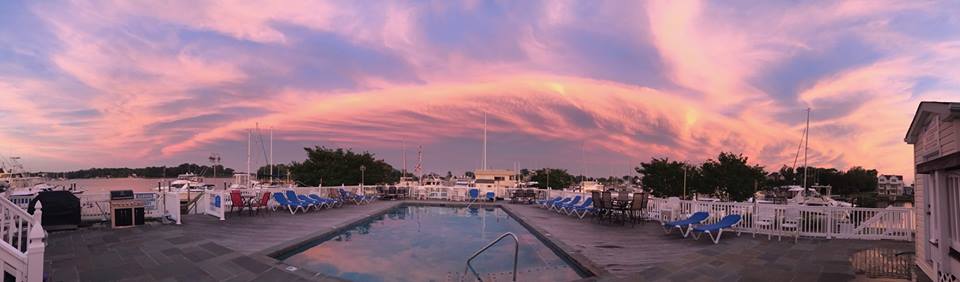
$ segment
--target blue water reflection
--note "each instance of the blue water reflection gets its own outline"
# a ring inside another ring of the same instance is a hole
[[[518,281],[568,281],[580,278],[577,272],[525,228],[499,208],[476,208],[425,206],[403,206],[343,232],[330,239],[284,259],[285,263],[316,272],[357,281],[451,281],[462,273],[465,260],[475,251],[505,232],[514,232],[521,240],[518,271]],[[505,240],[475,259],[475,268],[488,279],[509,280],[512,269],[513,242]]]

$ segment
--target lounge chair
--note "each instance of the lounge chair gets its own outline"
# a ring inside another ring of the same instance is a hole
[[[692,230],[695,239],[699,240],[702,234],[706,234],[710,237],[714,244],[718,243],[724,230],[726,229],[728,230],[741,222],[743,216],[736,214],[724,216],[719,222],[713,224],[701,225],[693,227]]]
[[[709,217],[709,213],[705,212],[696,212],[688,218],[683,220],[677,221],[667,222],[663,223],[663,227],[665,234],[668,234],[672,229],[677,228],[685,239],[689,235],[692,225],[698,224],[705,220]]]
[[[305,205],[299,202],[295,203],[290,202],[286,199],[282,193],[277,192],[273,194],[274,200],[278,203],[280,208],[287,208],[291,214],[295,214],[297,210],[305,211]]]
[[[288,201],[288,202],[302,205],[305,207],[305,211],[309,211],[310,208],[319,209],[319,207],[312,201],[307,201],[301,200],[298,196],[295,191],[291,190],[288,190],[284,192]]]
[[[323,208],[328,206],[325,201],[322,201],[311,198],[306,195],[300,194],[298,194],[297,197],[301,202],[305,202],[310,204],[314,206],[316,210]]]
[[[370,202],[370,199],[369,199],[364,196],[359,195],[351,193],[348,192],[342,189],[339,190],[342,199],[351,201],[357,205],[365,204]]]
[[[493,192],[487,192],[486,195],[486,200],[492,202],[494,202],[496,200],[495,193]]]
[[[577,206],[573,206],[569,208],[567,214],[570,215],[575,215],[581,219],[587,214],[593,211],[593,207],[592,206],[593,202],[593,198],[591,197],[585,200],[581,205]]]
[[[561,197],[556,197],[556,198],[548,200],[541,200],[536,202],[536,204],[541,206],[542,207],[546,207],[554,202],[559,201],[563,198]]]
[[[560,213],[564,213],[566,212],[566,208],[574,206],[578,204],[582,198],[580,195],[576,195],[572,200],[568,202],[554,207],[554,210]]]
[[[341,203],[339,200],[321,197],[318,195],[314,194],[310,194],[309,197],[317,201],[320,201],[324,203],[329,207],[331,208],[339,206]]]
[[[571,201],[573,199],[568,197],[559,201],[555,201],[547,206],[548,210],[553,210],[556,206],[565,204]]]

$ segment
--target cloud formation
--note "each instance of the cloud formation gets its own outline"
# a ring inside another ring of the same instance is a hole
[[[723,151],[741,152],[769,168],[792,164],[803,126],[804,108],[812,108],[811,164],[844,168],[855,165],[876,168],[883,173],[911,174],[911,153],[902,138],[916,105],[923,100],[957,100],[960,72],[960,24],[958,4],[940,2],[767,2],[757,5],[695,1],[668,2],[480,1],[391,2],[375,6],[351,2],[303,1],[226,3],[218,1],[139,3],[104,1],[9,2],[0,3],[0,152],[22,156],[34,169],[51,170],[99,166],[148,165],[186,161],[201,162],[211,151],[222,154],[228,166],[241,167],[245,157],[246,130],[256,124],[274,128],[279,162],[302,158],[301,147],[316,144],[373,151],[399,167],[401,143],[425,145],[425,167],[431,171],[462,171],[478,167],[481,122],[486,114],[491,138],[491,163],[496,166],[561,167],[593,175],[624,174],[639,161],[654,157],[701,161]]]

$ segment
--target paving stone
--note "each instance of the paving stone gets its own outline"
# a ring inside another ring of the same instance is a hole
[[[230,261],[234,263],[245,269],[254,273],[261,273],[272,267],[267,265],[248,257],[239,257]]]
[[[232,253],[233,251],[227,248],[222,246],[215,243],[209,242],[211,243],[204,243],[199,246],[214,254],[220,256],[218,255],[223,255],[228,253]]]

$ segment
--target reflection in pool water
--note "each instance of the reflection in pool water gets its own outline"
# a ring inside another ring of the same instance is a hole
[[[462,273],[465,261],[475,251],[506,232],[514,232],[521,240],[518,270],[518,281],[567,281],[577,279],[581,277],[574,269],[515,220],[498,207],[477,208],[426,206],[401,206],[383,215],[344,231],[328,240],[304,246],[300,252],[280,257],[286,264],[297,266],[307,270],[356,281],[455,281]],[[486,276],[484,280],[509,280],[511,276],[513,256],[513,241],[505,240],[473,260],[478,272]]]

